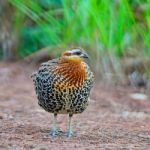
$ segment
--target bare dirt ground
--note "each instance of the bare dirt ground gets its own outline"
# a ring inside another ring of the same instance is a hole
[[[64,132],[57,137],[53,137],[45,138],[45,136],[50,130],[52,122],[52,114],[47,113],[38,106],[34,90],[33,84],[30,78],[30,75],[32,71],[31,67],[23,64],[8,64],[0,63],[0,150],[27,150],[71,150],[75,149],[98,150],[96,149],[105,150],[150,150],[150,98],[143,100],[136,100],[130,97],[130,94],[134,92],[134,89],[127,87],[111,87],[100,84],[95,85],[91,93],[91,101],[89,106],[85,112],[78,115],[74,115],[73,119],[74,125],[74,137],[69,138],[64,135],[67,127],[67,115],[58,115],[58,125],[60,130]]]

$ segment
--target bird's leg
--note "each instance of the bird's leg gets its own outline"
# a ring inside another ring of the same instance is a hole
[[[67,136],[70,137],[73,135],[72,126],[72,118],[73,114],[69,114],[69,118],[68,127]]]
[[[52,127],[52,131],[49,133],[53,136],[59,135],[58,134],[58,132],[56,124],[57,118],[57,114],[54,113],[53,123]]]

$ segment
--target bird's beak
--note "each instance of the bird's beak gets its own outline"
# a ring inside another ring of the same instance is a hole
[[[82,52],[82,55],[81,53],[80,57],[85,58],[89,58],[88,54],[86,52]]]

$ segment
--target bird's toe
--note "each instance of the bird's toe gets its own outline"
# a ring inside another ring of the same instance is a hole
[[[72,137],[73,136],[73,132],[72,131],[68,131],[66,134],[67,137]]]
[[[49,135],[51,135],[53,137],[57,136],[59,133],[59,131],[57,130],[53,130],[51,131],[50,131]]]

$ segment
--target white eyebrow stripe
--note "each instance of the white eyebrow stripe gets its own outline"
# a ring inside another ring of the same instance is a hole
[[[77,51],[82,51],[79,49],[73,49],[68,51],[69,53],[73,53]]]

